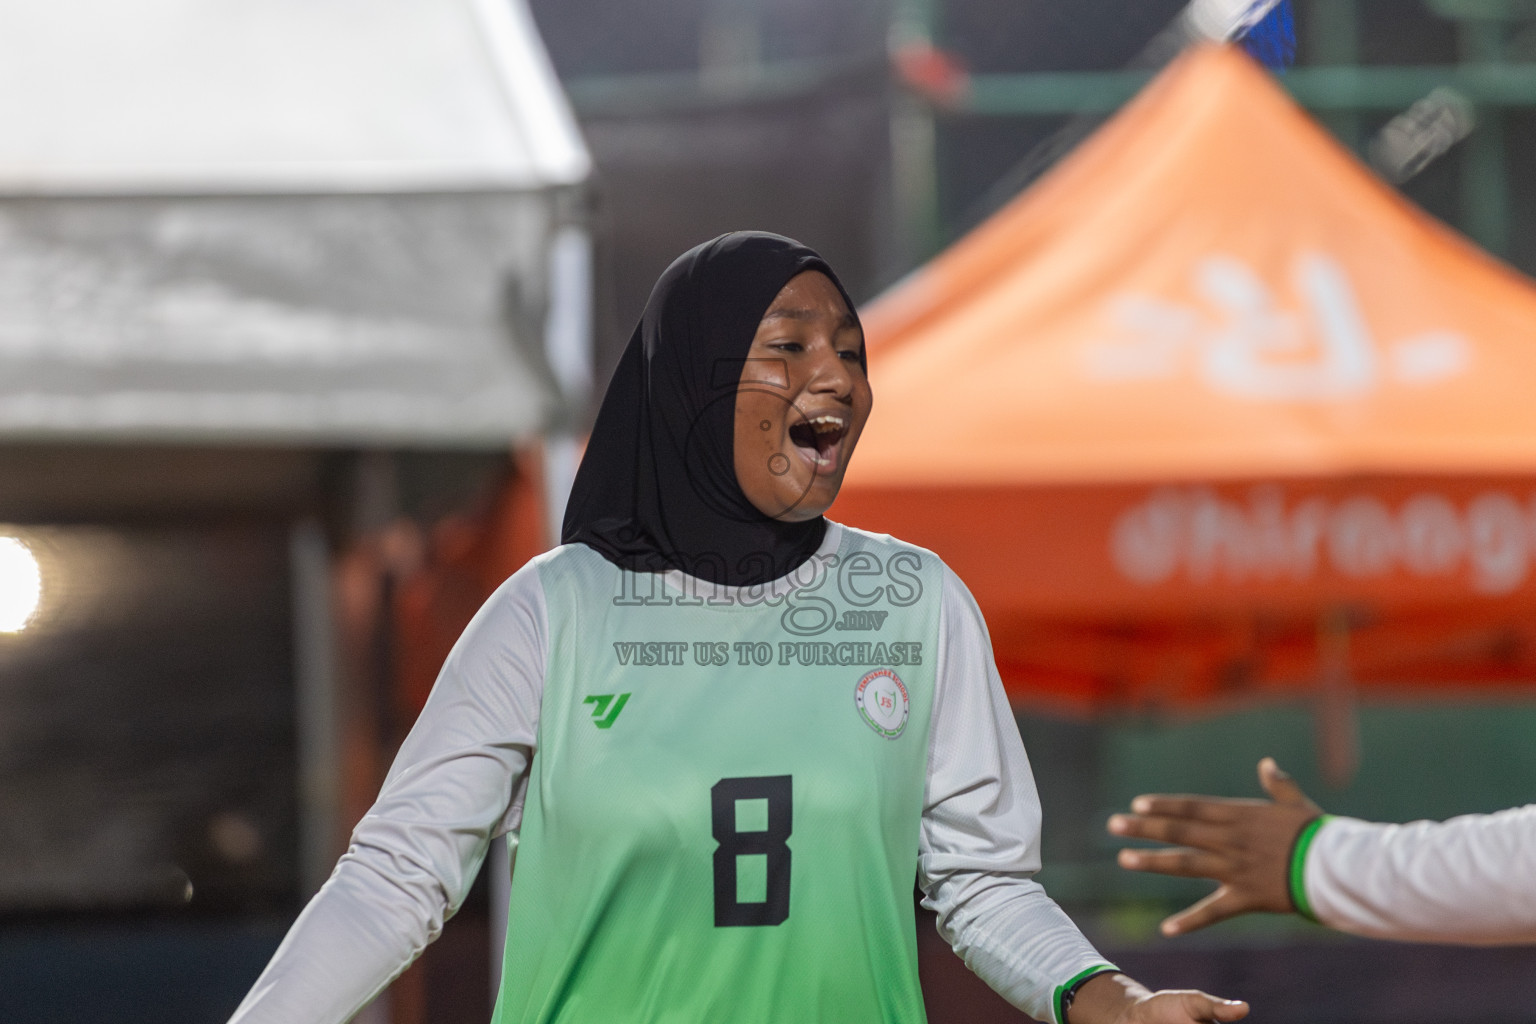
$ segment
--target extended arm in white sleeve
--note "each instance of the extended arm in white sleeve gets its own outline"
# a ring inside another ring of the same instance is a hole
[[[1040,868],[1040,804],[1030,767],[994,661],[985,623],[969,591],[946,567],[927,781],[920,842],[919,881],[925,894],[924,905],[937,912],[939,931],[973,971],[1014,1005],[1039,1020],[1055,1021],[1058,990],[1082,973],[1108,964],[1032,877]]]
[[[1319,921],[1331,927],[1370,937],[1415,941],[1488,945],[1536,942],[1536,804],[1489,814],[1467,815],[1442,822],[1420,821],[1402,825],[1373,823],[1347,818],[1332,818],[1320,828],[1305,855],[1304,874],[1307,899]]]
[[[420,954],[464,900],[492,839],[518,827],[524,773],[534,747],[545,668],[547,625],[537,570],[530,564],[509,579],[480,609],[451,652],[423,710],[392,765],[378,799],[354,830],[350,847],[327,882],[306,907],[231,1020],[231,1024],[339,1024],[351,1018]]]

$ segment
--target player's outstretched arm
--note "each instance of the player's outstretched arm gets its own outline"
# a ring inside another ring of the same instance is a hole
[[[1218,998],[1196,990],[1168,990],[1152,992],[1125,975],[1116,972],[1095,975],[1082,985],[1067,1012],[1065,1024],[1198,1024],[1211,1021],[1232,1022],[1247,1016],[1250,1007],[1244,1002]]]
[[[1162,922],[1161,931],[1170,936],[1189,932],[1243,913],[1255,911],[1288,912],[1294,910],[1290,874],[1293,847],[1304,828],[1323,814],[1271,757],[1259,761],[1259,781],[1271,800],[1232,799],[1200,796],[1143,795],[1132,800],[1133,813],[1112,815],[1107,829],[1117,837],[1146,839],[1175,844],[1175,850],[1122,849],[1117,860],[1123,868],[1177,876],[1211,878],[1220,884],[1215,892]]]
[[[351,846],[334,873],[301,914],[229,1024],[339,1024],[350,1019],[424,950],[467,895],[492,839],[513,827],[513,795],[535,748],[547,645],[542,594],[536,567],[529,564],[507,581],[477,614],[450,655],[421,714],[402,747],[377,800],[355,829]]]
[[[1038,1020],[1075,1024],[1193,1024],[1204,1021],[1237,1021],[1248,1014],[1247,1005],[1192,991],[1151,992],[1119,972],[1102,957],[1032,877],[1040,867],[1040,806],[1029,763],[994,661],[983,618],[967,588],[947,569],[938,653],[938,688],[933,704],[928,778],[920,839],[919,874],[927,906],[937,912],[939,930],[967,965],[1005,999]]]

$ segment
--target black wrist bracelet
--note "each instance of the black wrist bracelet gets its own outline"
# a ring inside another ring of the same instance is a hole
[[[1107,964],[1086,970],[1073,978],[1065,985],[1058,988],[1056,995],[1056,1012],[1057,1024],[1067,1024],[1067,1013],[1079,989],[1088,981],[1103,974],[1117,972],[1118,968]]]

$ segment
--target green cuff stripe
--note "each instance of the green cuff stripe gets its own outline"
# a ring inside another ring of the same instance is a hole
[[[1103,973],[1116,971],[1119,969],[1112,964],[1102,963],[1080,972],[1055,989],[1053,1004],[1056,1024],[1066,1024],[1065,1020],[1063,1002],[1065,996],[1091,977]]]
[[[1289,873],[1289,890],[1291,902],[1297,913],[1310,920],[1318,921],[1307,897],[1305,882],[1305,869],[1307,854],[1318,832],[1333,816],[1324,814],[1314,819],[1307,824],[1298,835],[1292,850]]]

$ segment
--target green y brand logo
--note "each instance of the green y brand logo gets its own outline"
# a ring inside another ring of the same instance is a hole
[[[592,716],[596,727],[600,729],[608,729],[615,723],[631,694],[624,693],[617,695],[599,695],[587,696],[582,703],[594,705]]]

